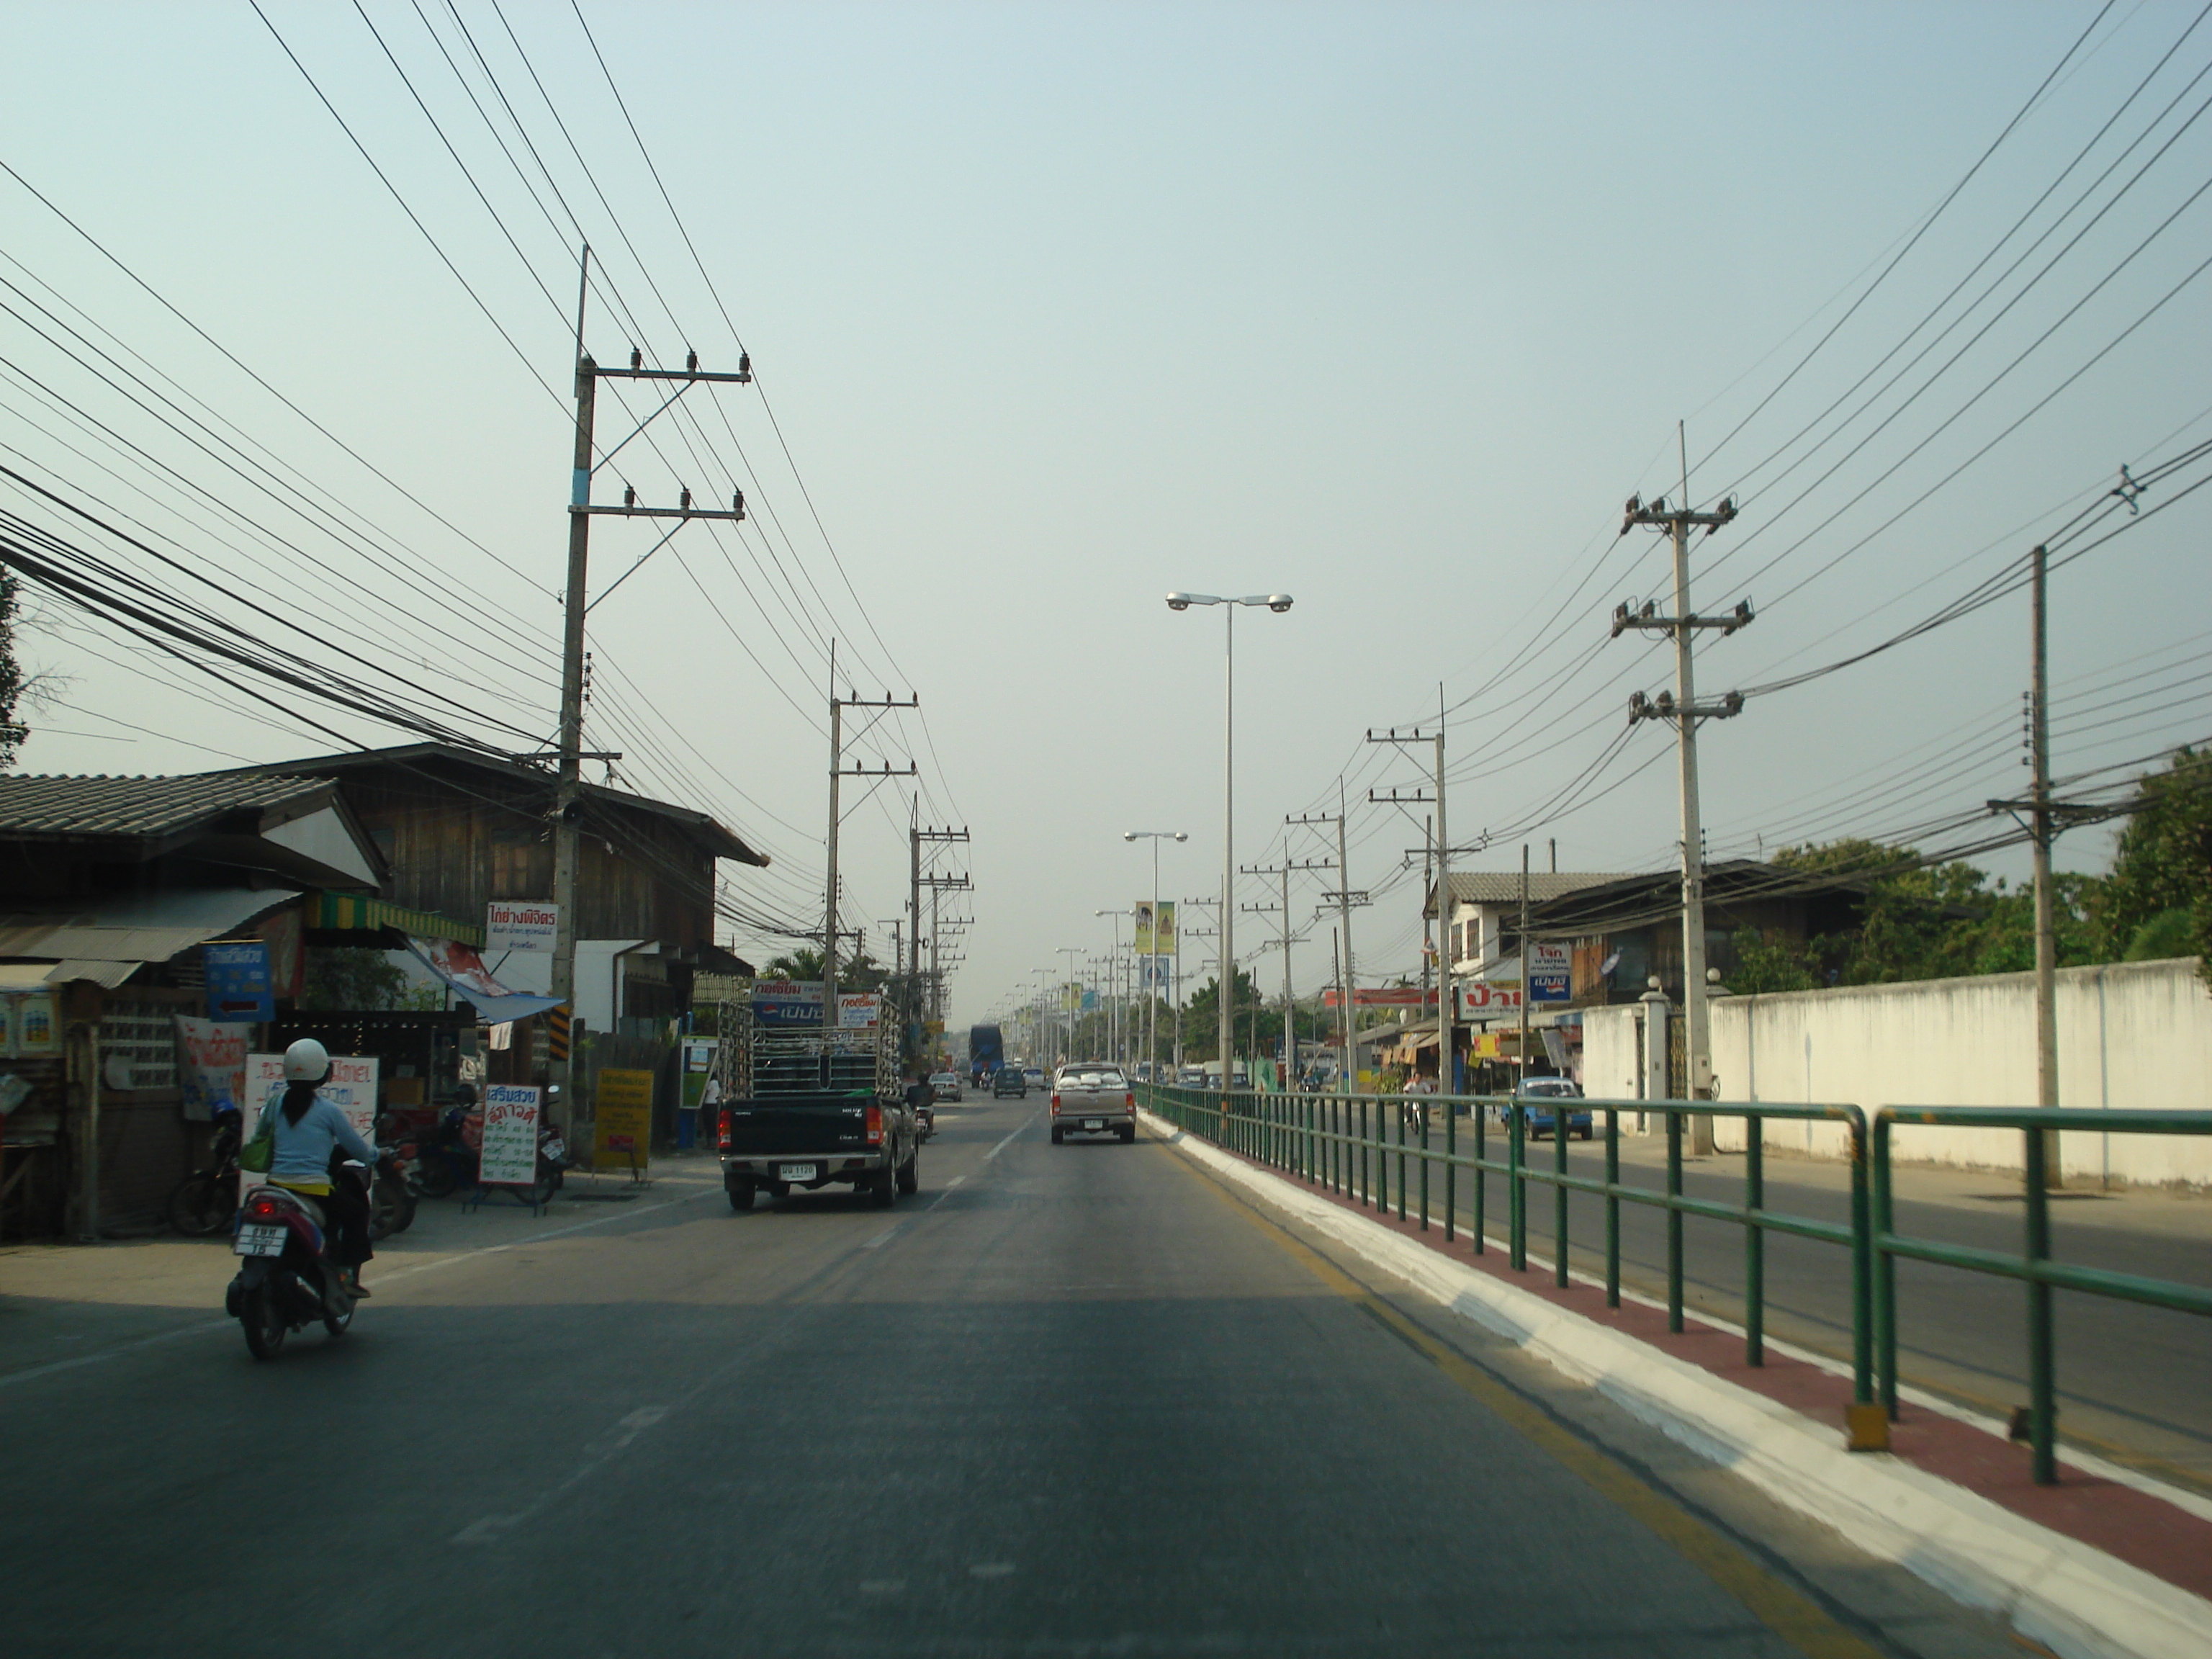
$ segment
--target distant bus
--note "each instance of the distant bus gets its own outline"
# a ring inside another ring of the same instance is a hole
[[[1004,1062],[1005,1052],[1001,1028],[995,1024],[978,1024],[970,1028],[969,1055],[970,1075],[976,1083],[994,1073]]]

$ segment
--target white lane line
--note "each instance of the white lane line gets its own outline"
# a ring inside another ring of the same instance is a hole
[[[983,1161],[987,1163],[995,1158],[1008,1144],[1036,1121],[1036,1114],[1032,1114],[987,1153]]]
[[[859,1249],[871,1250],[878,1249],[887,1243],[907,1226],[907,1223],[902,1222],[862,1243]]]
[[[473,1544],[497,1542],[507,1531],[528,1522],[624,1449],[643,1432],[667,1418],[672,1407],[656,1405],[639,1407],[619,1419],[613,1430],[588,1448],[584,1461],[567,1476],[520,1512],[483,1516],[455,1534],[452,1542]],[[696,1388],[685,1396],[684,1404],[701,1390]]]
[[[966,1179],[965,1176],[958,1176],[944,1184],[943,1191],[949,1191],[963,1184]]]
[[[667,1200],[635,1212],[611,1213],[509,1243],[480,1248],[439,1260],[377,1273],[380,1284],[480,1257],[532,1245],[546,1240],[692,1202],[707,1194],[701,1194]],[[101,1362],[178,1338],[226,1328],[233,1322],[226,1318],[184,1327],[126,1341],[97,1352],[1,1375],[0,1388]]]

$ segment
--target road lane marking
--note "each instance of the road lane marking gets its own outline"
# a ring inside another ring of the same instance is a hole
[[[647,1430],[663,1421],[670,1413],[671,1407],[653,1404],[633,1410],[617,1421],[614,1430],[587,1448],[585,1460],[570,1474],[520,1512],[483,1516],[453,1534],[453,1542],[471,1544],[496,1543],[507,1532],[526,1522],[622,1451]],[[695,1389],[686,1401],[700,1391]]]
[[[612,1213],[505,1243],[486,1246],[437,1260],[379,1273],[380,1285],[486,1255],[526,1247],[553,1238],[692,1202],[708,1194],[702,1194],[666,1200],[640,1211]],[[233,1322],[227,1317],[135,1339],[90,1353],[1,1375],[0,1388],[106,1360],[180,1337],[227,1328]]]
[[[972,1564],[968,1570],[971,1577],[980,1579],[996,1579],[1012,1576],[1016,1571],[1015,1565],[1009,1562],[995,1561]]]
[[[1447,1379],[1668,1544],[1764,1625],[1811,1659],[1879,1659],[1880,1650],[1723,1533],[1599,1447],[1571,1430],[1423,1327],[1264,1213],[1186,1161],[1180,1165],[1218,1201],[1305,1268],[1327,1288],[1352,1304],[1433,1364]]]
[[[984,1162],[988,1163],[995,1158],[1008,1144],[1036,1121],[1037,1114],[1033,1113],[989,1151],[985,1154]]]
[[[961,1185],[966,1179],[965,1176],[958,1176],[945,1182],[942,1190],[947,1192]]]
[[[904,1222],[901,1222],[862,1243],[859,1248],[862,1249],[872,1250],[887,1243],[908,1224]]]

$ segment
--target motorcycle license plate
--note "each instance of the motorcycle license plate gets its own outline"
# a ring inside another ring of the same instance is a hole
[[[1094,1118],[1083,1119],[1083,1128],[1087,1131],[1101,1130],[1104,1127],[1103,1119]]]
[[[818,1172],[817,1166],[811,1164],[785,1164],[779,1167],[779,1177],[787,1182],[811,1181],[817,1178]]]
[[[282,1254],[289,1229],[281,1224],[248,1224],[240,1226],[234,1247],[234,1254],[252,1256],[275,1256]]]
[[[542,1151],[544,1156],[550,1160],[557,1162],[565,1158],[565,1146],[563,1142],[557,1139],[548,1140]]]

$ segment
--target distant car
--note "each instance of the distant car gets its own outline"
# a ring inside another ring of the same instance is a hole
[[[1042,1090],[1048,1086],[1049,1079],[1043,1069],[1035,1066],[1024,1067],[1021,1074],[1025,1088]]]
[[[929,1079],[932,1093],[935,1100],[959,1103],[963,1100],[961,1080],[957,1073],[948,1070],[934,1073]]]
[[[1135,1064],[1132,1074],[1134,1080],[1138,1082],[1149,1083],[1152,1081],[1152,1066],[1150,1061],[1141,1061]]]
[[[1542,1077],[1525,1079],[1516,1091],[1521,1099],[1530,1102],[1573,1101],[1583,1098],[1582,1089],[1570,1079],[1559,1077]],[[1530,1138],[1542,1138],[1554,1133],[1553,1107],[1541,1106],[1532,1104],[1525,1116]],[[1590,1140],[1594,1134],[1593,1115],[1587,1108],[1578,1110],[1565,1109],[1566,1134]]]
[[[1202,1087],[1206,1080],[1206,1075],[1202,1065],[1186,1065],[1178,1069],[1176,1080],[1179,1086],[1190,1087]]]
[[[999,1070],[993,1080],[992,1095],[994,1099],[1010,1097],[1018,1098],[1025,1097],[1027,1088],[1024,1073],[1012,1066],[1005,1066]]]

